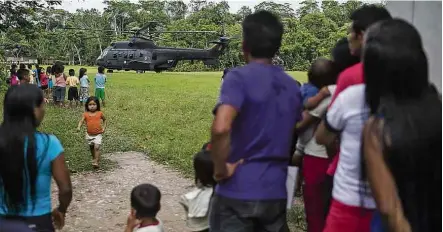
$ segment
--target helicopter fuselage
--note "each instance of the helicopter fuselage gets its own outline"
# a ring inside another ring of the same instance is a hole
[[[189,49],[183,48],[161,47],[154,44],[153,41],[137,38],[130,41],[124,41],[116,42],[107,47],[97,59],[97,64],[108,69],[125,70],[135,70],[158,71],[168,70],[175,67],[180,60],[202,60],[207,65],[213,65],[217,63],[218,57],[223,51],[226,45],[221,43],[210,49]]]

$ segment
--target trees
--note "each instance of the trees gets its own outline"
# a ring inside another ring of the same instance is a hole
[[[340,38],[346,36],[350,13],[363,3],[353,0],[346,2],[305,0],[299,3],[299,7],[295,10],[288,4],[282,4],[270,1],[265,1],[258,4],[252,9],[245,6],[241,7],[236,13],[230,13],[228,1],[215,2],[200,0],[191,0],[187,6],[182,0],[167,1],[163,0],[141,0],[137,2],[127,0],[117,1],[105,1],[106,7],[102,12],[96,9],[78,10],[72,13],[50,7],[61,1],[0,1],[2,12],[0,19],[5,23],[0,24],[0,43],[4,46],[1,54],[19,56],[25,54],[36,57],[40,60],[62,60],[72,64],[92,65],[103,49],[113,41],[120,40],[127,40],[131,35],[128,31],[142,27],[149,21],[158,21],[165,30],[211,30],[225,33],[229,36],[241,37],[241,21],[254,11],[263,10],[269,10],[281,18],[285,27],[285,33],[279,56],[285,61],[285,68],[289,70],[306,70],[313,59],[320,56],[328,56],[332,46]],[[207,48],[211,46],[209,42],[218,38],[219,34],[164,34],[155,42],[160,45],[169,46],[203,48]],[[241,40],[233,40],[225,55],[221,57],[219,66],[212,69],[219,69],[243,64],[241,49]],[[186,70],[204,66],[185,64]],[[66,30],[67,26],[86,30]],[[175,70],[182,70],[180,62]]]

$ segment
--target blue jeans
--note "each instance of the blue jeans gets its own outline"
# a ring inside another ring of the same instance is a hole
[[[378,212],[380,211],[375,211],[373,215],[373,217],[371,223],[371,232],[384,232],[383,226],[380,213]]]
[[[289,230],[286,219],[286,199],[282,200],[272,200],[254,201],[240,200],[223,197],[215,194],[211,202],[211,210],[209,219],[211,232],[289,232]]]

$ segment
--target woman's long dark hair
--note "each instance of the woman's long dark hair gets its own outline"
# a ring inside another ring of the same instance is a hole
[[[80,68],[79,73],[79,80],[84,76],[87,71],[85,68]]]
[[[442,127],[441,116],[442,105],[438,95],[429,83],[427,58],[424,51],[421,38],[418,32],[411,24],[399,19],[394,19],[377,23],[368,30],[363,53],[363,62],[366,85],[365,96],[372,115],[380,115],[379,119],[384,121],[382,132],[382,141],[385,160],[394,178],[403,207],[404,213],[414,231],[421,232],[441,231],[441,182]]]
[[[206,187],[215,187],[217,183],[214,179],[213,176],[214,175],[213,171],[214,167],[213,162],[210,156],[210,151],[206,150],[207,149],[202,149],[201,151],[196,154],[195,154],[193,162],[194,169],[195,175],[195,183],[198,187],[198,185]]]
[[[3,112],[4,116],[4,120],[0,127],[0,188],[4,194],[3,199],[5,209],[8,214],[13,214],[25,209],[28,207],[28,194],[30,194],[32,205],[34,208],[36,199],[36,187],[37,169],[35,132],[39,123],[34,113],[35,108],[40,106],[43,102],[43,93],[37,86],[29,84],[24,84],[9,88],[4,99],[4,107]]]
[[[48,66],[46,70],[47,73],[51,75],[53,75],[52,68],[52,66]],[[49,78],[49,77],[48,76],[48,78]]]

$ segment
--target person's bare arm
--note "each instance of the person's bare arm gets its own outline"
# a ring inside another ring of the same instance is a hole
[[[83,115],[82,117],[78,124],[77,130],[80,130],[82,125],[83,125],[84,121],[85,121],[85,117]]]
[[[337,133],[331,131],[327,129],[325,125],[325,121],[323,120],[317,128],[315,135],[316,140],[318,144],[328,146],[332,144],[338,136]]]
[[[211,154],[214,164],[214,175],[219,179],[223,179],[228,175],[228,171],[226,167],[226,163],[229,155],[230,147],[230,137],[231,127],[234,120],[237,115],[237,110],[233,106],[227,105],[222,105],[218,107],[212,126],[211,133],[211,143],[212,147]]]
[[[303,111],[302,120],[296,124],[296,133],[301,133],[305,131],[310,126],[319,121],[319,119],[318,118],[313,116],[307,111]]]
[[[72,198],[72,186],[69,171],[66,165],[65,160],[64,154],[62,153],[56,158],[52,161],[52,174],[55,181],[58,187],[58,192],[59,190],[58,196],[59,202],[58,211],[65,214],[71,202]]]
[[[308,98],[304,106],[306,110],[311,110],[317,107],[320,103],[321,102],[330,95],[329,89],[326,86],[322,88],[315,96]]]
[[[105,131],[107,126],[107,122],[105,117],[102,113],[103,127],[103,133]]]
[[[374,119],[375,118],[370,118],[365,125],[363,133],[363,157],[366,171],[371,190],[385,225],[389,225],[390,231],[401,232],[410,232],[411,230],[410,226],[403,213],[402,205],[398,195],[396,185],[393,177],[389,169],[384,160],[381,140],[383,139],[381,131],[382,122]]]

